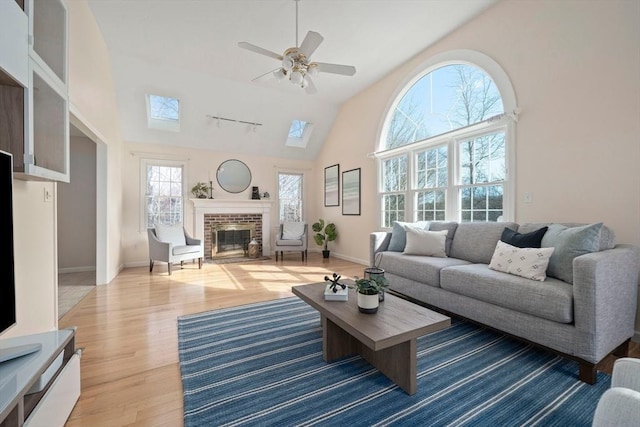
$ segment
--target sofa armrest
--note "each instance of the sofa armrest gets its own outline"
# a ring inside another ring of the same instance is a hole
[[[388,247],[391,237],[392,232],[371,232],[370,235],[370,252],[369,256],[370,260],[370,266],[374,266],[376,253],[386,251]]]
[[[148,259],[168,262],[170,258],[170,254],[172,253],[172,244],[170,243],[160,241],[155,234],[154,230],[148,229],[149,258]]]
[[[600,360],[624,341],[633,336],[637,301],[638,283],[640,268],[640,248],[632,245],[618,245],[612,249],[586,254],[575,258],[573,262],[574,278],[573,290],[574,294],[574,313],[575,325],[578,330],[589,337],[595,358]]]

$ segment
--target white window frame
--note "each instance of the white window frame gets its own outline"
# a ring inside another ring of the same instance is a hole
[[[305,223],[306,213],[306,182],[307,178],[306,173],[299,170],[278,170],[276,174],[276,184],[278,203],[278,211],[277,215],[279,224],[283,222],[283,220],[280,215],[281,215],[280,183],[280,175],[298,175],[302,178],[301,199],[301,221]]]
[[[383,225],[384,217],[383,194],[391,194],[383,192],[383,162],[388,159],[402,155],[407,156],[407,176],[408,188],[405,193],[405,221],[416,221],[416,201],[417,193],[425,189],[416,189],[416,153],[444,144],[448,146],[448,184],[446,192],[445,221],[460,221],[461,215],[458,194],[459,187],[458,142],[503,130],[505,134],[505,163],[506,170],[505,179],[502,183],[504,188],[502,221],[514,221],[516,217],[515,204],[516,124],[519,112],[514,91],[508,77],[502,68],[491,58],[479,52],[468,50],[455,50],[436,55],[417,68],[396,90],[390,99],[378,128],[377,150],[373,155],[377,160],[378,182],[378,224],[381,229],[391,229]],[[417,81],[436,69],[452,64],[464,64],[476,67],[485,72],[495,83],[501,96],[505,114],[462,128],[424,140],[391,149],[385,149],[388,125],[398,103]]]
[[[140,180],[139,213],[139,232],[146,232],[147,228],[146,205],[147,175],[147,168],[150,166],[158,166],[181,167],[183,171],[182,174],[182,190],[181,194],[182,198],[182,219],[184,224],[185,216],[185,204],[187,201],[187,166],[186,161],[143,158],[140,161]]]

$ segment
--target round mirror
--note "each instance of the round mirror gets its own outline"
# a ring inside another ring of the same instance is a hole
[[[226,191],[232,193],[240,193],[247,189],[251,182],[251,173],[246,164],[239,160],[232,159],[222,162],[217,170],[217,174],[216,175],[219,186]]]

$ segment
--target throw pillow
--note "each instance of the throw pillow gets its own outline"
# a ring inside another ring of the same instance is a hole
[[[546,278],[546,273],[554,248],[520,248],[498,240],[498,242],[490,263],[489,268],[495,270],[538,281],[544,281]]]
[[[546,226],[529,233],[520,233],[510,229],[511,228],[505,228],[500,239],[502,241],[513,246],[524,248],[540,248],[541,246],[542,239],[549,227]]]
[[[405,228],[406,224],[415,228],[425,229],[425,230],[429,228],[429,221],[421,221],[413,223],[395,221],[393,222],[392,235],[388,247],[388,251],[402,252],[405,248],[406,242],[406,236]]]
[[[409,255],[420,255],[445,258],[446,256],[445,248],[446,238],[448,231],[431,231],[409,226],[405,226],[406,234],[406,244],[403,253]]]
[[[555,251],[550,260],[548,271],[549,276],[555,277],[568,283],[573,283],[573,260],[577,257],[584,254],[599,251],[600,234],[603,223],[595,223],[587,225],[575,227],[569,227],[558,224],[550,224],[548,230],[545,234],[542,240],[542,247],[555,247]]]
[[[283,223],[282,240],[300,240],[304,232],[305,223]]]
[[[175,247],[178,246],[186,246],[186,241],[182,224],[174,225],[167,225],[157,224],[155,227],[156,231],[156,235],[161,242],[170,243]]]

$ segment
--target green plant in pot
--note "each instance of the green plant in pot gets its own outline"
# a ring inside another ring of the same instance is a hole
[[[191,188],[191,192],[195,198],[207,198],[207,194],[211,188],[209,185],[203,182],[198,182]]]
[[[379,299],[379,293],[383,292],[388,286],[387,279],[381,275],[377,275],[367,278],[355,278],[354,287],[357,293],[357,304],[360,312],[369,314],[376,313],[378,309],[380,300]]]
[[[322,219],[318,219],[320,220],[312,225],[312,229],[315,233],[313,237],[316,244],[323,247],[323,258],[329,258],[330,251],[328,249],[328,241],[334,241],[337,237],[337,230],[335,224],[331,223],[327,223],[325,226],[325,221]]]

